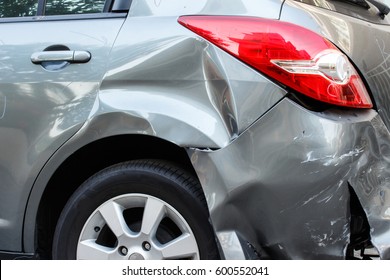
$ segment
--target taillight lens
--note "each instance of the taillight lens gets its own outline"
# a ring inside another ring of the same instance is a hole
[[[330,41],[307,29],[290,23],[274,20],[250,17],[232,16],[183,16],[178,19],[179,23],[261,72],[290,88],[317,100],[341,106],[360,108],[372,108],[372,103],[362,80],[346,56],[335,47]]]

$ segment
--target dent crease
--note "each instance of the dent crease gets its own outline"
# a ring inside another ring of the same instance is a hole
[[[157,40],[153,31],[140,34],[137,30],[144,29],[144,24],[151,24],[156,18],[130,17],[125,23],[113,49],[112,58],[109,64],[107,73],[102,82],[93,114],[90,115],[90,124],[97,118],[104,119],[103,115],[112,117],[112,113],[119,112],[131,122],[141,118],[151,128],[141,132],[139,128],[132,129],[129,125],[129,133],[135,132],[153,135],[183,147],[196,147],[202,149],[218,149],[226,146],[263,114],[283,98],[286,93],[283,89],[270,83],[266,78],[229,55],[168,18],[158,18],[158,25],[162,27],[160,36]],[[135,44],[129,46],[128,37],[134,38]],[[120,129],[105,133],[108,137]],[[171,35],[174,28],[176,36]],[[127,51],[131,48],[132,52]]]
[[[371,234],[373,243],[381,253],[381,258],[388,258],[389,236],[390,231],[388,215],[390,204],[390,197],[388,181],[390,169],[388,161],[384,163],[385,156],[379,151],[390,146],[389,134],[379,116],[373,111],[368,111],[358,114],[351,112],[331,111],[319,114],[307,111],[287,99],[284,99],[229,145],[216,151],[208,151],[192,149],[188,151],[205,192],[211,216],[216,232],[235,232],[256,248],[264,258],[301,259],[344,259],[350,239],[350,196],[348,186],[349,182],[358,195],[372,228]],[[302,132],[305,131],[305,141],[298,141]],[[236,163],[233,167],[230,162]]]
[[[363,137],[366,138],[367,148],[364,157],[361,157],[355,171],[357,175],[351,178],[350,182],[355,191],[366,214],[371,228],[371,241],[378,251],[382,259],[390,259],[390,221],[389,217],[390,201],[390,139],[389,132],[381,118],[378,116],[373,119],[371,128],[364,131]]]

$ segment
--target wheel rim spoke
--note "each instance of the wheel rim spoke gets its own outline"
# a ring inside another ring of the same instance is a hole
[[[122,207],[118,204],[112,201],[103,205],[99,210],[105,221],[111,230],[112,230],[116,237],[119,237],[125,234],[130,235],[131,233],[124,219],[123,215],[123,211]]]
[[[85,240],[81,242],[79,242],[77,250],[77,259],[81,259],[90,260],[97,259],[108,260],[110,255],[116,250],[114,249],[102,246],[98,244],[93,240]]]
[[[154,235],[161,221],[165,215],[165,205],[162,201],[152,198],[148,198],[147,202],[146,203],[142,220],[141,232],[144,234],[149,235]]]
[[[77,259],[121,259],[126,256],[118,254],[118,246],[126,246],[131,253],[133,249],[138,250],[140,245],[149,242],[152,250],[145,249],[145,257],[149,259],[183,259],[187,258],[196,259],[200,259],[198,246],[195,237],[185,219],[180,214],[180,213],[166,202],[155,197],[143,194],[130,194],[116,197],[111,199],[99,207],[89,219],[83,229],[78,243],[77,254]],[[141,207],[142,201],[144,207],[141,221],[139,216],[129,217],[123,215],[132,214],[125,209],[137,208]],[[132,224],[141,222],[140,232],[133,232],[127,224],[126,220]],[[110,230],[99,231],[105,224]],[[98,238],[99,242],[95,243]]]
[[[192,235],[188,233],[184,233],[184,234],[166,244],[161,248],[161,252],[164,259],[177,259],[182,258],[193,257],[197,256],[198,252],[198,249],[197,244],[195,239]]]

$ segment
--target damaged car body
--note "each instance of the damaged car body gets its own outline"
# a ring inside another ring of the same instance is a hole
[[[31,1],[30,10],[6,13],[6,4],[0,17],[0,143],[3,148],[0,153],[0,258],[80,259],[335,259],[368,258],[367,250],[374,250],[383,259],[390,259],[390,98],[390,19],[385,1],[235,0],[118,0],[94,1],[92,6],[77,5],[76,1],[50,1]],[[28,36],[38,25],[45,31],[33,37]],[[24,40],[14,39],[17,31]],[[15,58],[15,46],[21,50]]]

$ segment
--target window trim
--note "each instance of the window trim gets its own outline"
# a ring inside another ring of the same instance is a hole
[[[126,17],[131,5],[132,0],[106,0],[104,5],[103,12],[99,13],[72,14],[58,15],[44,15],[45,9],[46,0],[38,0],[37,12],[36,16],[20,17],[10,17],[0,18],[0,23],[28,22],[54,21],[73,20],[103,19],[122,18]]]
[[[61,21],[84,20],[107,19],[123,18],[127,18],[127,13],[114,13],[110,12],[104,13],[79,14],[57,15],[44,16],[22,17],[18,17],[0,18],[0,24],[3,23],[29,22],[35,22],[56,21]]]

